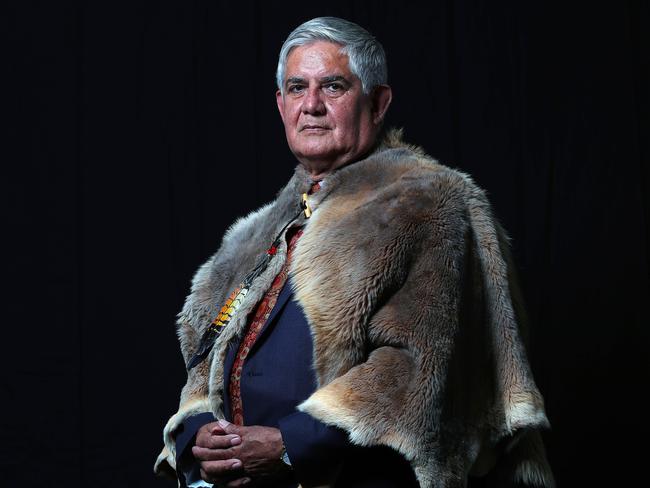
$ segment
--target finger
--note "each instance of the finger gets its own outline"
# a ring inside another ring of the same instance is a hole
[[[242,441],[240,436],[236,434],[229,434],[225,435],[208,435],[198,436],[194,444],[200,447],[218,449],[225,449],[234,446],[240,445]]]
[[[226,432],[217,422],[213,422],[215,423],[210,424],[210,427],[209,432],[213,435],[222,435],[226,434]]]
[[[206,481],[215,482],[225,475],[233,473],[242,468],[242,462],[237,459],[230,459],[226,460],[210,461],[201,462],[201,469],[207,476]]]
[[[241,428],[242,427],[232,423],[231,423],[224,419],[219,419],[217,422],[219,426],[222,430],[228,434],[240,434]]]
[[[237,453],[230,449],[214,449],[201,447],[197,446],[192,446],[192,452],[193,456],[200,462],[204,461],[229,460],[237,458]]]
[[[245,477],[241,478],[239,478],[235,480],[228,482],[225,486],[228,488],[235,488],[249,484],[251,482],[251,478]]]
[[[206,443],[209,438],[214,435],[226,435],[226,433],[220,426],[217,422],[212,422],[201,427],[197,433],[196,438],[196,442],[198,445],[202,445]]]
[[[199,430],[199,433],[203,432],[208,433],[216,429],[221,431],[222,430],[223,430],[220,425],[217,421],[215,421],[203,425]]]

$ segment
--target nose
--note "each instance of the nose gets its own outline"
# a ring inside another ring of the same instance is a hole
[[[323,101],[322,96],[321,90],[317,87],[309,87],[303,99],[302,110],[303,113],[313,115],[323,115],[325,112],[325,105]]]

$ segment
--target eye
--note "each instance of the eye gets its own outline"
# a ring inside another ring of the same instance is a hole
[[[330,93],[334,94],[342,92],[344,89],[343,85],[339,83],[335,82],[325,85],[325,90]]]
[[[288,86],[287,91],[288,93],[295,94],[299,94],[304,91],[305,86],[303,85],[297,84],[293,84]]]

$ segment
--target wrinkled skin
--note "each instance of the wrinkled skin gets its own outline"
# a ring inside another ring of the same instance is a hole
[[[386,85],[375,86],[370,94],[363,94],[361,80],[350,71],[347,55],[340,52],[341,45],[320,41],[293,48],[287,59],[283,89],[276,92],[276,101],[282,118],[289,147],[297,158],[317,181],[335,169],[360,159],[372,149],[379,132],[392,97],[391,89]]]
[[[201,477],[206,481],[213,483],[217,486],[232,487],[258,485],[262,482],[275,480],[291,475],[290,470],[281,460],[283,445],[280,430],[275,428],[259,426],[238,426],[223,420],[203,425],[197,433],[195,445],[192,449],[192,453],[200,465]]]

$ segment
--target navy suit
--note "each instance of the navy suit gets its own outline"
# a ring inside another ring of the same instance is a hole
[[[245,425],[261,425],[279,428],[296,475],[293,481],[273,485],[282,488],[295,488],[298,482],[304,486],[335,483],[336,488],[368,487],[403,488],[418,486],[409,464],[398,452],[386,447],[362,448],[351,444],[343,430],[322,423],[309,415],[296,410],[296,406],[310,396],[317,387],[316,377],[312,367],[313,347],[309,326],[301,306],[294,300],[290,284],[286,282],[273,309],[243,365],[240,387]],[[179,455],[177,466],[186,466],[193,461],[190,450],[196,431],[203,425],[214,419],[210,413],[190,417],[185,421],[182,431],[178,434],[176,444]],[[227,352],[224,367],[224,417],[231,421],[230,399],[228,394],[229,380],[239,343],[233,343]]]

